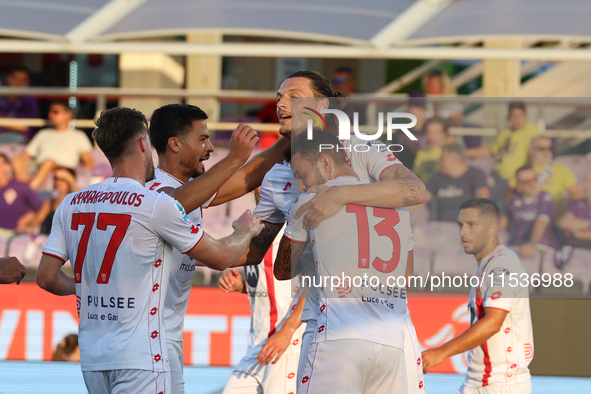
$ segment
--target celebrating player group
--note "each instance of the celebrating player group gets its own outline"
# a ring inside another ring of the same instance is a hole
[[[426,393],[423,374],[453,355],[468,351],[468,373],[458,393],[532,393],[528,365],[533,356],[533,340],[527,288],[506,288],[501,280],[484,281],[470,292],[471,328],[435,349],[421,349],[409,311],[406,285],[390,284],[389,277],[407,278],[413,274],[413,237],[408,207],[428,202],[426,186],[384,146],[356,137],[339,141],[337,119],[327,115],[324,129],[297,120],[303,111],[338,109],[343,97],[321,74],[303,70],[286,77],[277,92],[277,113],[282,137],[270,148],[251,158],[259,134],[248,125],[240,124],[231,137],[228,155],[206,171],[203,163],[214,150],[207,128],[207,114],[193,105],[169,104],[155,110],[149,122],[141,112],[121,107],[104,111],[97,120],[93,137],[114,169],[110,178],[66,197],[57,210],[37,275],[38,286],[56,295],[77,295],[81,368],[89,393],[184,393],[183,364],[183,327],[196,264],[223,272],[218,284],[224,292],[241,291],[248,295],[252,311],[249,347],[227,382],[224,393],[236,394],[341,393]],[[474,255],[480,278],[497,278],[526,272],[515,254],[498,242],[499,210],[491,200],[477,199],[464,202],[457,217],[464,252]],[[233,234],[216,240],[203,231],[202,210],[242,196],[260,187],[260,199],[254,212],[246,211],[232,223]],[[70,260],[74,276],[63,273],[62,266]],[[152,148],[158,153],[159,167],[153,167]],[[350,149],[363,143],[373,149]],[[364,278],[359,283],[344,278]],[[336,286],[333,278],[343,278]]]

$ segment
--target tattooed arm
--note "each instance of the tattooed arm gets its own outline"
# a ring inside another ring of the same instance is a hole
[[[305,214],[304,223],[304,228],[316,228],[321,222],[337,213],[345,204],[356,204],[366,206],[374,206],[388,208],[395,208],[406,207],[426,203],[428,199],[428,193],[424,184],[415,174],[403,165],[399,164],[387,168],[383,171],[379,182],[374,182],[370,184],[354,185],[347,185],[336,187],[317,186],[310,188],[309,192],[317,192],[316,197],[301,207],[294,216],[298,218]]]
[[[308,243],[293,242],[287,237],[284,235],[280,242],[277,255],[274,266],[274,275],[277,280],[286,280],[291,279],[300,273],[301,267],[299,260],[307,244]],[[292,261],[296,263],[292,268]]]
[[[269,249],[277,235],[283,226],[283,224],[279,224],[266,222],[263,222],[264,226],[263,230],[259,234],[259,235],[253,238],[250,243],[249,248],[245,254],[232,265],[234,267],[246,265],[255,265],[260,263]]]

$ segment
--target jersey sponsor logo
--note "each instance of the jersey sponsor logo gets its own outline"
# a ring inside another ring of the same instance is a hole
[[[107,203],[121,205],[126,205],[138,207],[142,204],[142,199],[146,195],[135,193],[130,193],[129,191],[123,192],[105,192],[93,190],[78,192],[72,198],[70,205],[83,204]]]
[[[156,182],[150,186],[149,189],[149,190],[153,190],[152,191],[156,189],[157,187],[161,185],[161,183]]]
[[[291,186],[291,182],[287,182],[283,189],[283,191],[286,191],[291,188],[292,184]]]
[[[159,259],[154,263],[155,268],[159,268],[162,263],[162,261],[163,260]]]
[[[96,307],[109,308],[125,309],[126,308],[131,309],[135,308],[135,297],[109,297],[97,296],[89,295],[87,299],[87,306],[92,306]]]
[[[310,379],[309,376],[306,376],[302,378],[302,382],[303,384],[307,383]]]
[[[153,292],[156,292],[159,288],[159,284],[156,283],[156,285],[155,283],[152,289]]]
[[[293,379],[291,378],[295,377],[295,374],[292,372],[288,374],[287,377],[289,379]]]
[[[495,300],[501,297],[502,293],[499,291],[495,291],[497,292],[492,293],[491,298],[493,300]]]
[[[258,266],[254,265],[249,265],[251,266],[246,266],[244,267],[246,279],[246,283],[251,287],[256,287],[258,283],[259,275],[259,271]]]
[[[191,272],[195,271],[195,264],[188,264],[182,263],[179,269],[180,271]]]
[[[154,307],[150,310],[149,314],[150,312],[150,315],[154,316],[157,312],[159,310],[155,307]]]
[[[197,225],[193,224],[192,226],[191,224],[191,233],[193,234],[197,234],[199,232],[199,228],[201,228]]]
[[[154,339],[158,337],[158,331],[153,331],[150,336],[151,336],[152,339]]]
[[[154,361],[157,362],[161,361],[162,357],[160,354],[156,354],[154,357]]]

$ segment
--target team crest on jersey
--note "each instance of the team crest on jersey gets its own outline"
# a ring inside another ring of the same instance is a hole
[[[258,283],[259,275],[259,270],[258,266],[254,265],[250,265],[244,267],[246,279],[246,283],[251,287],[256,287]]]
[[[176,202],[175,205],[178,210],[180,213],[185,223],[189,222],[190,219],[189,218],[185,211],[183,206],[178,202]]]

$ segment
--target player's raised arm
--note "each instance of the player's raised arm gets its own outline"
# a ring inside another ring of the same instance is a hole
[[[361,185],[347,185],[329,188],[322,186],[311,187],[309,191],[318,193],[315,198],[302,206],[296,213],[296,218],[305,215],[304,228],[316,228],[319,223],[340,211],[344,205],[349,204],[389,208],[396,208],[412,206],[428,202],[428,193],[424,184],[413,172],[400,163],[384,169],[381,174],[378,182]]]
[[[240,124],[232,135],[230,142],[230,151],[227,156],[202,175],[194,179],[180,187],[175,189],[171,188],[163,188],[161,191],[165,192],[173,197],[181,203],[187,212],[191,212],[201,206],[209,200],[236,171],[241,166],[247,161],[251,154],[254,147],[259,140],[257,132],[249,126],[244,124]],[[211,144],[209,141],[209,135],[204,135],[204,144]],[[174,140],[169,138],[169,144],[174,144]]]
[[[255,265],[260,263],[271,246],[274,240],[281,230],[283,223],[279,224],[271,223],[264,221],[262,222],[263,228],[257,236],[253,237],[247,249],[243,255],[231,265],[234,267],[249,265]]]
[[[204,233],[202,239],[190,250],[186,254],[213,269],[219,270],[223,270],[229,267],[245,253],[253,237],[260,233],[264,226],[260,221],[261,220],[248,209],[240,218],[233,223],[234,233],[229,236],[219,240],[215,240],[208,235]]]
[[[439,347],[425,350],[422,354],[423,360],[423,370],[426,374],[432,368],[443,362],[447,358],[467,351],[481,345],[494,335],[500,331],[503,323],[508,312],[502,309],[492,308],[485,308],[485,317],[479,320],[462,334]]]
[[[61,296],[75,294],[76,291],[74,278],[64,273],[61,269],[64,263],[63,259],[47,254],[43,254],[40,264],[37,271],[36,282],[41,288],[53,294]]]
[[[213,206],[221,204],[239,197],[255,189],[260,186],[266,173],[276,164],[283,160],[283,151],[289,146],[290,142],[289,138],[282,137],[269,148],[255,156],[233,174],[228,181],[223,184],[211,205]]]

